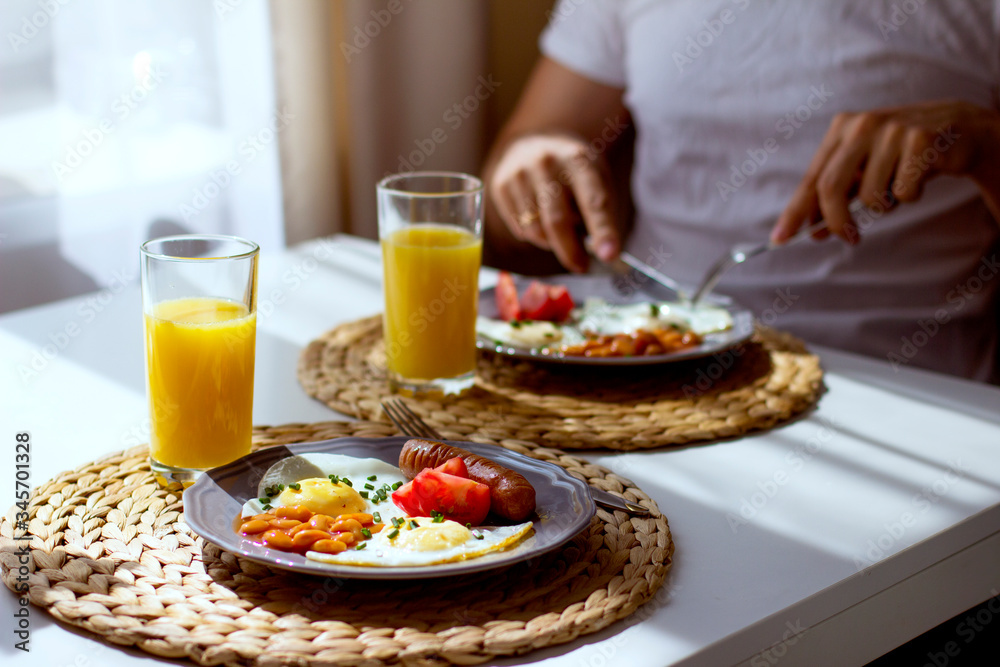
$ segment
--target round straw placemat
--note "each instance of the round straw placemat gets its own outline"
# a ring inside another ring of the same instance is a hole
[[[16,591],[21,545],[27,545],[28,599],[61,621],[86,630],[111,643],[138,648],[158,656],[189,659],[203,665],[410,665],[475,664],[566,642],[601,629],[635,612],[643,603],[664,604],[668,597],[658,593],[671,564],[673,545],[667,521],[650,498],[625,478],[561,452],[506,440],[498,445],[558,464],[595,487],[619,494],[652,510],[648,519],[600,509],[589,527],[563,547],[547,555],[500,570],[446,579],[382,582],[313,577],[269,568],[216,548],[185,526],[181,496],[158,487],[148,466],[148,449],[139,446],[62,474],[36,489],[29,505],[28,541],[15,540],[15,508],[0,523],[0,557],[5,585]],[[396,434],[392,427],[370,422],[330,422],[255,429],[255,447],[349,436],[383,437]]]
[[[577,366],[535,363],[488,352],[480,352],[475,386],[461,397],[406,399],[411,408],[446,437],[473,441],[526,440],[549,448],[637,450],[730,438],[776,426],[813,407],[821,395],[823,373],[818,359],[794,336],[759,326],[752,341],[703,359],[662,365],[618,367]],[[363,419],[387,420],[379,403],[389,396],[380,315],[340,325],[308,345],[299,358],[298,377],[307,393],[337,411]]]

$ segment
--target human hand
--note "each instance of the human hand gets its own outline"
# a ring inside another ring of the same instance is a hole
[[[841,113],[835,116],[803,178],[772,231],[771,240],[779,244],[794,235],[804,222],[824,218],[831,232],[853,244],[860,240],[859,231],[848,210],[848,203],[854,194],[867,206],[891,207],[895,201],[910,202],[920,198],[927,180],[938,174],[969,176],[981,184],[991,179],[1000,143],[1000,113],[965,102],[940,101],[858,113]]]
[[[612,188],[607,164],[601,156],[594,156],[583,138],[568,134],[531,134],[520,137],[509,144],[500,159],[488,184],[489,192],[506,226],[515,237],[554,252],[561,264],[572,271],[584,272],[588,264],[588,256],[578,232],[581,221],[592,241],[597,256],[604,262],[615,260],[620,250],[621,242],[612,211]]]

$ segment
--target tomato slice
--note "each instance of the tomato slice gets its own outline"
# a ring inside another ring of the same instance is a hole
[[[414,494],[414,481],[411,480],[393,492],[391,496],[394,504],[405,512],[410,516],[424,516],[420,502]]]
[[[393,502],[411,516],[430,516],[432,511],[441,513],[446,519],[450,519],[462,524],[470,523],[474,525],[480,525],[490,510],[490,491],[488,486],[468,479],[431,469],[425,469],[409,483],[392,493]]]
[[[505,271],[500,271],[497,284],[494,292],[496,303],[500,318],[505,321],[513,321],[521,319],[521,313],[518,298],[517,289],[511,274]]]
[[[434,469],[434,470],[448,474],[468,479],[469,477],[467,467],[462,457],[456,456],[448,460]]]
[[[575,305],[566,287],[561,285],[547,285],[538,281],[532,281],[529,285],[521,300],[522,316],[527,319],[557,322],[562,322],[568,318]]]

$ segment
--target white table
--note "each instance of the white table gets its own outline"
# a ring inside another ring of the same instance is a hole
[[[895,371],[879,361],[820,348],[828,389],[814,414],[767,433],[707,447],[586,457],[632,479],[655,499],[669,520],[676,544],[675,564],[661,593],[632,617],[600,633],[501,664],[661,666],[670,663],[685,665],[860,665],[997,593],[1000,575],[1000,389],[910,369]],[[33,441],[32,478],[36,484],[106,453],[146,441],[146,416],[138,278],[124,290],[60,302],[0,316],[0,439],[5,440],[0,506],[13,504],[13,434],[29,429]],[[306,396],[294,377],[300,347],[336,324],[380,311],[381,303],[379,252],[376,244],[345,236],[262,255],[254,423],[271,424],[344,418]],[[126,665],[159,661],[141,652],[110,648],[52,622],[40,609],[31,613],[31,654],[14,650],[9,628],[16,601],[8,591],[0,592],[0,659],[19,665]],[[491,284],[495,275],[486,271],[482,283]],[[26,373],[35,354],[37,373]]]

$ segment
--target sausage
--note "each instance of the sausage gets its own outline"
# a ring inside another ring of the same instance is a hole
[[[412,478],[426,468],[434,468],[457,456],[463,459],[467,467],[470,479],[485,484],[490,488],[491,512],[501,517],[514,521],[523,521],[535,511],[535,490],[524,476],[493,461],[462,449],[439,442],[420,439],[410,439],[404,445],[399,456],[399,466],[403,473]]]

